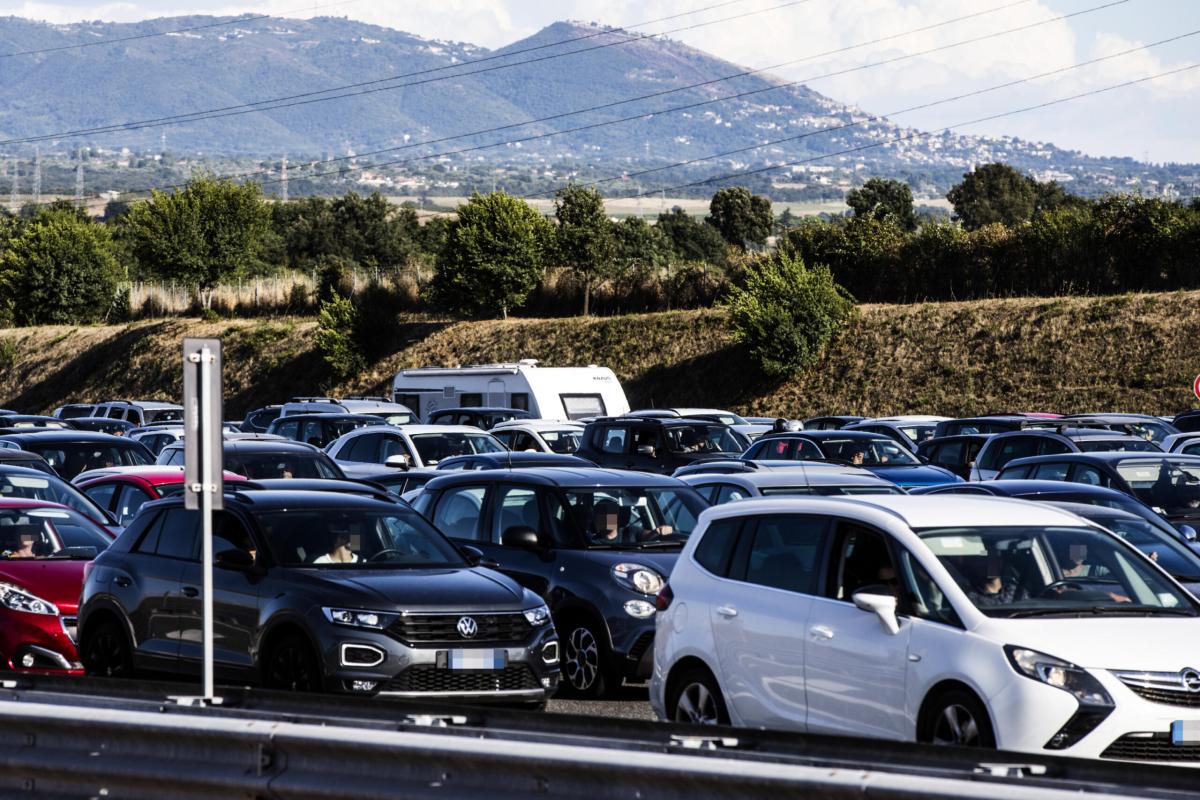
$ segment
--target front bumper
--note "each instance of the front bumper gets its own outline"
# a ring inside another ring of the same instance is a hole
[[[84,673],[73,637],[75,628],[75,614],[73,610],[59,615],[32,614],[0,608],[0,664],[6,670],[38,674],[63,674],[80,676]]]

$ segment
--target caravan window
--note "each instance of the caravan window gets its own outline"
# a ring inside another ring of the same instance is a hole
[[[483,395],[480,393],[464,393],[460,395],[460,407],[483,407]]]
[[[582,395],[578,394],[565,394],[560,396],[565,412],[569,420],[574,420],[592,417],[606,416],[606,408],[602,397],[597,394]]]
[[[528,393],[512,393],[510,396],[510,407],[518,410],[529,411],[529,397]]]
[[[416,394],[395,394],[395,402],[408,408],[419,414],[421,407],[421,402],[420,395]]]

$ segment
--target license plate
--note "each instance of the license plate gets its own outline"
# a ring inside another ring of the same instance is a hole
[[[1172,744],[1177,746],[1195,744],[1200,743],[1200,720],[1188,720],[1186,721],[1174,721],[1171,726],[1171,732]]]
[[[507,650],[471,649],[460,649],[441,652],[438,655],[439,666],[453,670],[503,670],[507,665]]]

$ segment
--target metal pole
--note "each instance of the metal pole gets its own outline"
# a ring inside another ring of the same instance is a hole
[[[200,473],[204,482],[201,488],[202,560],[203,671],[203,696],[205,701],[211,701],[214,696],[213,567],[212,538],[212,495],[216,488],[215,484],[207,482],[212,457],[209,433],[210,427],[215,422],[203,414],[200,419],[200,450]],[[211,376],[213,357],[211,350],[205,346],[200,353],[199,375],[200,397],[208,397],[211,390]]]

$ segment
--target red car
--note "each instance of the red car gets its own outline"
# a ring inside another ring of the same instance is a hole
[[[0,668],[26,672],[83,675],[75,643],[76,615],[86,569],[98,553],[108,547],[113,539],[106,531],[77,512],[63,505],[34,500],[0,499]]]
[[[143,466],[115,467],[92,470],[80,474],[73,481],[76,487],[113,516],[121,527],[127,526],[144,503],[181,493],[183,489],[183,466],[147,465]],[[223,476],[226,482],[242,481],[246,480],[243,476],[226,471]]]

